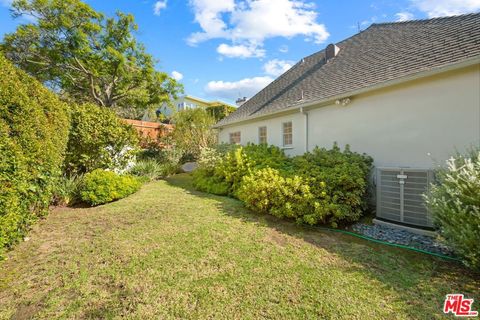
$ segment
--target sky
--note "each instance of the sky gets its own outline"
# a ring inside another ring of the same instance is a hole
[[[92,8],[112,17],[116,11],[132,13],[139,27],[136,37],[157,60],[157,69],[166,72],[183,84],[186,94],[209,100],[219,100],[232,103],[239,97],[251,97],[302,58],[324,49],[330,43],[336,43],[365,29],[373,23],[400,21],[446,16],[480,11],[480,0],[373,0],[369,1],[347,0],[341,1],[301,0],[144,0],[85,0]],[[12,0],[0,0],[0,36],[14,31],[18,24],[31,23],[25,18],[11,19],[9,8]]]

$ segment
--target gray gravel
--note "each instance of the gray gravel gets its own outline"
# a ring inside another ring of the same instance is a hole
[[[375,239],[397,244],[404,245],[434,253],[451,256],[454,256],[452,250],[433,237],[417,234],[404,230],[381,225],[369,225],[361,223],[358,223],[352,226],[352,230],[355,232]]]

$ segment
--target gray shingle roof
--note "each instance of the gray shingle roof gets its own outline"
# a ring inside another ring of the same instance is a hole
[[[303,95],[302,103],[326,99],[383,83],[423,71],[480,56],[480,13],[449,17],[391,23],[373,24],[367,29],[337,44],[340,49],[339,55],[325,62],[325,49],[303,59],[227,117],[219,122],[216,126],[221,126],[278,111],[296,105]]]

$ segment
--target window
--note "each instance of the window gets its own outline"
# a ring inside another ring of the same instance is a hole
[[[241,132],[239,131],[231,133],[230,134],[230,143],[233,144],[239,144],[241,141]]]
[[[283,146],[291,146],[293,142],[293,138],[292,121],[283,123]]]
[[[267,127],[265,126],[263,126],[258,128],[258,143],[261,144],[266,144],[267,142]]]

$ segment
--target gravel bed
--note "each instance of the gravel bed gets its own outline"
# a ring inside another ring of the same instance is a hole
[[[360,234],[379,240],[397,244],[404,245],[434,253],[450,256],[454,256],[452,250],[437,240],[433,237],[429,236],[416,234],[409,231],[376,224],[370,225],[359,223],[352,226],[353,231]]]

